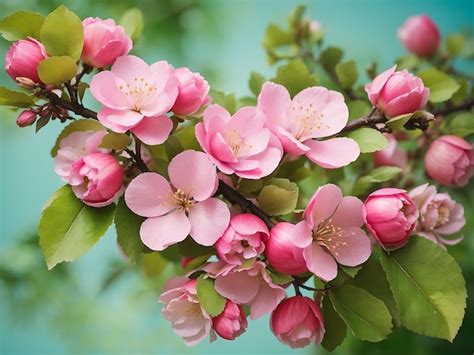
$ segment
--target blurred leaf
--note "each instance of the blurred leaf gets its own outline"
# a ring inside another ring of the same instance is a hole
[[[35,129],[35,133],[37,133],[44,127],[48,124],[51,118],[51,116],[50,114],[40,117],[36,122]]]
[[[363,176],[358,179],[355,183],[352,190],[352,194],[359,196],[365,195],[373,186],[382,182],[388,181],[394,178],[403,171],[399,167],[389,166],[383,166],[372,170],[369,175]]]
[[[358,78],[357,66],[354,60],[349,61],[337,64],[335,68],[336,74],[341,85],[345,89],[350,89],[356,82]]]
[[[423,80],[424,85],[430,89],[430,94],[429,101],[435,103],[445,102],[450,99],[453,95],[461,87],[455,79],[443,72],[435,68],[430,68],[421,71],[416,74]]]
[[[178,138],[174,135],[172,135],[165,141],[164,145],[163,143],[168,159],[168,161],[171,161],[175,156],[184,151],[184,149],[181,143]]]
[[[226,94],[222,92],[214,90],[212,90],[211,94],[213,101],[213,103],[218,104],[225,108],[231,115],[234,114],[237,109],[237,101],[236,97],[234,93],[228,94]]]
[[[277,76],[270,81],[280,84],[286,87],[292,97],[302,90],[309,87],[316,85],[318,82],[317,78],[314,74],[310,74],[308,69],[306,65],[300,59],[295,59],[277,68]]]
[[[81,101],[82,102],[85,92],[89,87],[89,84],[88,84],[84,82],[80,82],[78,85],[78,96]]]
[[[242,192],[247,193],[251,193],[259,190],[263,185],[263,180],[261,179],[257,180],[251,179],[242,179],[239,184],[239,191]]]
[[[377,62],[374,61],[369,64],[367,64],[365,69],[366,69],[367,76],[372,80],[377,76]]]
[[[103,148],[117,150],[122,150],[128,147],[128,146],[131,142],[131,138],[127,134],[121,133],[110,132],[105,135],[102,140],[100,146],[99,144],[99,148]]]
[[[268,50],[272,50],[280,46],[292,44],[293,42],[293,37],[291,33],[285,31],[278,26],[274,24],[270,24],[266,29],[264,36],[263,43],[263,47]]]
[[[238,103],[238,108],[240,108],[246,106],[256,106],[257,101],[255,97],[241,97],[243,98],[239,98]]]
[[[334,309],[331,302],[329,297],[324,297],[322,304],[322,311],[324,319],[325,332],[323,340],[321,344],[323,348],[330,352],[334,351],[344,340],[346,336],[347,330],[346,324],[344,322]]]
[[[163,271],[167,265],[167,261],[162,255],[162,253],[152,252],[154,253],[147,253],[142,255],[141,262],[141,269],[144,275],[149,278],[155,278],[161,275]]]
[[[279,285],[284,285],[289,283],[293,281],[294,279],[292,276],[279,273],[275,271],[269,270],[267,268],[267,271],[271,278],[273,283]]]
[[[365,100],[350,100],[346,102],[349,109],[349,118],[350,120],[362,117],[364,116],[370,111],[371,107],[370,103],[369,103]]]
[[[259,204],[263,211],[271,215],[284,215],[293,212],[296,207],[298,196],[298,187],[295,183],[283,178],[271,178],[259,193],[258,200]]]
[[[52,157],[56,156],[59,149],[61,140],[69,135],[74,132],[79,131],[98,131],[106,129],[96,120],[87,119],[81,119],[72,122],[62,130],[50,152]]]
[[[102,208],[95,208],[87,206],[80,201],[74,194],[70,186],[66,185],[61,188],[54,194],[53,198],[43,211],[39,227],[39,242],[45,258],[48,268],[51,269],[59,263],[66,261],[73,261],[87,252],[99,239],[107,230],[112,222],[115,208],[115,204]]]
[[[213,254],[209,253],[208,254],[197,256],[187,263],[183,270],[185,274],[197,269],[203,265]]]
[[[11,90],[5,87],[0,86],[0,106],[4,106],[22,108],[26,108],[30,107],[34,104],[34,100],[24,92],[17,91]]]
[[[301,22],[303,16],[305,11],[306,11],[306,6],[302,5],[298,5],[292,10],[288,17],[288,21],[290,26],[295,27]]]
[[[58,85],[66,82],[74,78],[77,72],[77,66],[75,60],[67,56],[56,56],[44,59],[38,66],[38,73],[40,80],[46,84],[51,84]]]
[[[143,14],[141,10],[137,8],[131,8],[124,13],[121,18],[119,24],[123,26],[126,32],[131,38],[135,43],[139,39],[143,30],[144,24],[143,18]]]
[[[373,153],[373,152],[385,149],[388,145],[388,142],[384,135],[375,129],[369,128],[361,128],[348,133],[347,137],[354,139],[358,143],[361,153]]]
[[[450,35],[446,38],[446,45],[448,53],[452,56],[456,56],[462,53],[463,50],[465,45],[465,38],[463,34],[459,33],[455,33]]]
[[[61,5],[47,16],[41,29],[41,41],[50,55],[57,56],[68,56],[75,60],[80,58],[82,51],[84,38],[83,31],[83,26],[79,17],[71,11],[65,5]]]
[[[456,115],[456,116],[449,120],[448,129],[450,134],[456,135],[461,137],[465,137],[474,133],[474,113],[470,112],[464,112]]]
[[[211,317],[215,317],[219,315],[224,309],[227,299],[218,294],[214,287],[214,281],[209,278],[204,278],[205,275],[201,275],[197,280],[196,287],[197,294],[199,301],[201,305],[207,312]]]
[[[264,76],[261,74],[254,71],[252,71],[250,79],[248,84],[251,91],[255,96],[258,96],[261,90],[263,83],[266,81]]]
[[[413,55],[408,55],[401,57],[396,60],[397,68],[399,70],[408,69],[406,70],[411,70],[415,69],[419,66],[420,62],[419,58],[417,56]]]
[[[131,264],[134,265],[139,257],[143,252],[144,246],[140,238],[140,228],[145,218],[144,218],[133,213],[127,206],[123,197],[121,197],[117,205],[114,220],[117,237],[117,241],[123,252],[129,259]]]
[[[324,67],[329,70],[332,71],[335,67],[341,60],[343,55],[343,53],[342,49],[335,47],[328,47],[323,51],[321,52],[319,60]]]
[[[468,80],[465,78],[457,78],[457,81],[460,86],[460,87],[452,97],[451,100],[455,103],[460,103],[466,99],[469,94],[470,89],[469,86]]]
[[[187,237],[186,239],[178,244],[178,252],[183,256],[193,257],[194,258],[200,256],[210,254],[214,254],[216,250],[212,247],[208,246],[203,246],[194,241],[191,237]]]
[[[27,38],[28,37],[32,37],[36,39],[40,39],[40,31],[44,21],[44,16],[34,12],[24,11],[18,11],[0,20],[0,32],[5,39],[9,41],[14,41]]]
[[[402,325],[408,329],[421,334],[440,338],[452,341],[456,335],[462,323],[465,311],[467,294],[463,277],[459,266],[450,254],[443,248],[422,237],[413,236],[406,246],[390,253],[382,253],[381,259],[382,265],[385,271],[396,303],[399,311]]]

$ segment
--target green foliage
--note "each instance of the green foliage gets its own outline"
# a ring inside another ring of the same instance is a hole
[[[366,115],[370,110],[371,109],[371,105],[365,100],[351,100],[346,102],[349,110],[349,118],[350,120],[362,117]]]
[[[79,59],[82,52],[84,36],[83,33],[83,26],[79,17],[63,5],[61,5],[47,16],[41,29],[41,41],[50,55],[57,56],[68,56],[75,60]]]
[[[292,97],[302,90],[309,87],[314,86],[319,82],[315,74],[310,74],[308,69],[306,65],[299,59],[295,59],[277,68],[277,74],[271,81],[282,85],[286,87]]]
[[[133,213],[127,206],[123,197],[122,196],[117,205],[114,220],[117,237],[117,241],[124,254],[127,255],[132,265],[136,263],[138,257],[142,254],[144,246],[141,241],[139,232],[142,222],[146,219]]]
[[[332,71],[341,60],[343,56],[343,50],[337,47],[328,47],[323,51],[321,53],[319,59],[320,63],[326,68],[331,71]]]
[[[213,103],[218,104],[224,107],[230,114],[234,114],[237,109],[237,101],[236,97],[234,93],[228,94],[215,90],[211,90],[211,96],[213,100]]]
[[[351,60],[346,62],[340,63],[336,65],[335,70],[338,80],[342,88],[346,89],[350,89],[356,82],[358,78],[358,73],[356,64],[354,60]]]
[[[5,87],[0,86],[0,106],[4,106],[18,108],[26,108],[31,107],[34,103],[33,98],[23,92],[11,90]]]
[[[361,153],[373,153],[373,152],[385,149],[388,145],[388,142],[384,135],[375,129],[369,128],[360,128],[348,133],[347,137],[354,139],[358,143]]]
[[[466,99],[470,92],[470,88],[468,80],[465,78],[457,78],[457,81],[460,86],[460,87],[456,92],[451,98],[451,100],[455,103],[460,103],[464,100]]]
[[[193,258],[205,255],[214,254],[215,251],[213,247],[207,246],[203,246],[194,241],[191,237],[187,237],[186,239],[178,244],[178,252],[183,256],[193,257]]]
[[[262,44],[265,49],[272,52],[280,47],[289,45],[293,43],[293,37],[291,33],[285,31],[275,24],[270,24],[266,29],[264,36],[263,42]]]
[[[258,96],[265,81],[265,77],[261,74],[254,71],[252,71],[250,79],[248,84],[251,91],[255,96]]]
[[[446,45],[448,53],[452,56],[457,56],[462,53],[466,42],[464,35],[460,33],[450,34],[446,39]]]
[[[123,26],[126,32],[131,38],[135,43],[139,39],[143,30],[144,24],[143,18],[143,14],[141,10],[137,8],[131,8],[124,13],[120,19],[119,24]]]
[[[204,255],[198,256],[194,258],[186,264],[186,265],[183,270],[184,273],[186,274],[194,270],[195,270],[204,264],[213,254],[212,254],[209,253]]]
[[[278,272],[267,269],[267,271],[271,278],[273,283],[277,284],[278,285],[284,285],[288,284],[294,280],[292,276],[288,275],[282,274]]]
[[[162,274],[167,264],[167,261],[162,254],[163,253],[154,252],[152,253],[143,254],[140,265],[142,271],[145,276],[152,279],[156,278]]]
[[[449,133],[452,134],[463,137],[465,137],[469,135],[474,134],[474,112],[463,112],[458,114],[449,120],[448,129]]]
[[[127,134],[111,132],[106,134],[103,138],[99,147],[102,148],[118,150],[122,150],[128,147],[128,146],[131,142],[131,138]]]
[[[296,207],[298,196],[298,187],[295,183],[283,178],[271,178],[258,194],[258,202],[263,211],[273,216],[276,215],[284,215],[293,212]]]
[[[346,336],[347,330],[346,325],[343,320],[334,309],[330,300],[329,297],[324,297],[322,304],[322,311],[324,319],[325,333],[323,340],[321,344],[327,351],[331,352],[335,350],[344,340]]]
[[[362,176],[356,181],[353,187],[352,194],[359,196],[364,195],[373,188],[376,184],[388,181],[394,178],[399,175],[403,171],[399,167],[391,166],[381,166],[383,167],[376,168],[371,171],[369,175]]]
[[[420,60],[417,56],[413,55],[407,55],[402,57],[401,57],[396,60],[397,68],[399,70],[407,69],[408,70],[413,70],[417,68],[420,64]]]
[[[400,314],[401,324],[410,330],[425,335],[446,339],[452,342],[460,327],[464,316],[467,295],[464,281],[461,270],[453,258],[447,251],[424,238],[414,236],[406,246],[389,254],[383,253],[381,257],[382,265],[385,271],[398,309]]]
[[[66,56],[55,56],[44,59],[39,65],[38,68],[38,73],[40,80],[46,84],[51,84],[58,85],[66,82],[70,80],[75,76],[77,72],[77,68],[76,61],[70,57]]]
[[[431,68],[420,71],[416,74],[423,80],[424,85],[430,89],[430,94],[429,101],[435,103],[444,102],[448,100],[457,92],[460,87],[459,83],[453,78],[447,74],[435,68]]]
[[[58,150],[60,146],[61,139],[68,137],[71,133],[78,131],[99,131],[105,129],[98,121],[90,119],[82,119],[74,121],[64,128],[60,134],[57,138],[55,144],[50,152],[52,157],[56,156]]]
[[[201,305],[206,311],[210,316],[215,317],[219,315],[224,309],[226,303],[226,299],[219,294],[217,292],[214,287],[214,281],[209,278],[204,278],[204,275],[201,275],[197,280],[196,289],[198,298]]]
[[[38,13],[26,11],[18,11],[6,17],[0,21],[0,32],[5,39],[10,41],[14,41],[31,37],[38,39],[40,39],[40,31],[44,21],[44,17]]]
[[[43,211],[39,227],[39,242],[49,270],[59,263],[66,261],[73,261],[87,252],[99,239],[107,230],[112,222],[116,205],[112,205],[102,208],[95,208],[87,206],[77,199],[70,186],[63,186],[54,195],[52,199]]]

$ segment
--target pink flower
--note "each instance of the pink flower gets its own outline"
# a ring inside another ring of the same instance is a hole
[[[462,205],[456,202],[446,193],[438,193],[435,186],[426,184],[417,187],[409,192],[410,196],[419,210],[420,217],[415,230],[417,234],[425,237],[440,245],[454,245],[462,241],[463,237],[452,239],[447,239],[442,236],[459,232],[462,229],[466,222],[464,215],[464,209]]]
[[[282,301],[273,312],[271,317],[270,324],[272,331],[281,342],[288,345],[292,348],[302,348],[312,343],[321,344],[325,331],[323,315],[318,305],[311,298],[300,296],[295,296]]]
[[[37,70],[39,63],[48,57],[45,49],[42,43],[33,38],[28,37],[28,39],[20,40],[14,43],[7,52],[5,58],[5,68],[7,73],[15,82],[17,77],[27,78],[36,83],[42,82],[39,78]]]
[[[261,109],[267,117],[267,125],[277,136],[281,142],[285,151],[292,155],[299,156],[304,155],[316,164],[329,169],[342,167],[356,160],[360,153],[357,143],[352,139],[343,137],[327,139],[323,141],[314,140],[317,138],[322,138],[331,136],[339,132],[345,127],[348,120],[348,109],[344,101],[343,95],[335,91],[329,90],[323,87],[313,87],[305,89],[296,95],[292,100],[285,86],[266,81],[258,98],[257,108]]]
[[[178,83],[171,66],[165,61],[156,62],[150,66],[141,59],[134,56],[122,56],[116,60],[110,71],[103,71],[94,76],[91,83],[91,92],[95,99],[105,106],[98,113],[98,118],[103,125],[116,132],[123,133],[129,130],[146,144],[154,145],[163,143],[168,137],[173,127],[171,119],[164,114],[172,108],[178,93]]]
[[[225,307],[222,313],[218,316],[213,318],[213,328],[218,335],[223,338],[229,340],[234,340],[239,336],[244,333],[248,325],[244,310],[243,310],[242,306],[235,303],[229,300],[227,300]]]
[[[255,258],[262,253],[265,248],[264,242],[268,239],[269,232],[267,227],[263,221],[258,217],[249,213],[234,215],[230,220],[230,224],[220,239],[216,242],[215,246],[219,258],[229,264],[240,265],[246,260]]]
[[[458,136],[450,135],[440,137],[433,142],[426,153],[424,161],[425,170],[429,176],[441,184],[449,186],[464,186],[474,174],[474,153],[471,144]]]
[[[279,222],[270,231],[270,237],[266,244],[265,254],[271,266],[277,271],[284,274],[292,275],[296,275],[304,273],[308,271],[305,260],[303,256],[303,249],[295,246],[292,241],[292,237],[295,229],[295,225],[285,222]]]
[[[393,67],[378,75],[372,82],[365,85],[365,90],[371,103],[375,106],[388,117],[393,117],[414,112],[417,110],[421,110],[425,107],[429,97],[430,90],[424,86],[422,80],[405,70],[396,72],[396,64]]]
[[[385,134],[388,141],[388,147],[380,151],[375,152],[373,156],[374,161],[374,165],[378,167],[383,166],[395,166],[404,169],[407,167],[408,159],[407,152],[399,147],[396,138],[391,134]]]
[[[215,166],[209,160],[204,153],[191,150],[187,150],[175,156],[171,161],[168,167],[168,172],[170,183],[162,176],[156,173],[144,173],[132,180],[125,193],[125,202],[134,213],[147,218],[143,223],[140,230],[140,235],[143,243],[151,249],[160,251],[185,239],[188,234],[199,244],[207,246],[213,245],[226,229],[229,223],[230,217],[229,209],[223,201],[211,197],[217,189],[218,180]]]
[[[26,127],[32,125],[36,120],[36,118],[37,114],[32,110],[28,109],[21,112],[19,116],[17,118],[16,122],[19,127]]]
[[[178,96],[172,108],[173,112],[178,115],[190,115],[195,113],[202,107],[207,105],[212,101],[208,94],[210,89],[207,81],[198,73],[193,73],[186,67],[182,67],[174,70],[174,73],[179,82]]]
[[[303,256],[310,271],[325,281],[329,281],[337,277],[337,263],[352,267],[361,264],[367,260],[371,253],[370,240],[361,228],[364,223],[362,212],[363,204],[360,200],[352,196],[343,197],[340,188],[332,184],[320,186],[310,200],[303,214],[304,220],[296,225],[293,231],[292,241],[298,248],[304,248]]]
[[[174,333],[182,338],[187,346],[192,346],[196,345],[200,342],[210,333],[212,326],[212,320],[208,313],[202,308],[197,297],[196,286],[196,280],[192,280],[182,277],[176,277],[169,280],[165,286],[164,291],[158,300],[165,305],[162,309],[162,314],[165,319],[171,322]]]
[[[384,188],[371,193],[367,198],[364,204],[364,219],[367,226],[374,237],[383,248],[387,250],[396,249],[405,245],[408,241],[410,235],[415,227],[416,221],[419,215],[416,206],[405,190],[393,188]]]
[[[308,28],[311,33],[315,33],[320,31],[322,30],[322,26],[320,22],[316,20],[311,20],[310,22],[309,20]]]
[[[107,66],[112,65],[118,57],[128,54],[132,48],[132,41],[122,26],[116,24],[113,19],[104,19],[89,17],[83,20],[84,34],[84,44],[81,58],[84,63],[97,68],[101,68]]]
[[[211,105],[203,112],[203,122],[196,125],[195,132],[198,142],[214,164],[216,164],[219,170],[226,174],[235,174],[241,177],[251,179],[259,179],[269,175],[277,168],[282,156],[282,150],[279,142],[268,129],[264,128],[265,117],[260,111],[252,107],[244,107],[240,109],[232,116],[222,107],[218,105]]]
[[[423,14],[424,15],[413,16],[409,17],[402,26],[398,30],[398,37],[407,50],[421,57],[429,57],[436,53],[440,43],[440,34],[436,25],[428,16]]]

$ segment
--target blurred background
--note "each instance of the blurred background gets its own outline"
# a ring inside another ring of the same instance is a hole
[[[89,253],[73,264],[63,264],[48,272],[42,259],[36,231],[42,206],[62,183],[55,174],[49,151],[62,127],[56,120],[36,135],[33,128],[18,129],[15,123],[16,113],[0,107],[0,354],[120,354],[149,353],[163,354],[282,353],[316,354],[326,352],[313,347],[292,351],[273,338],[268,326],[268,317],[250,322],[248,331],[234,342],[227,342],[221,339],[211,345],[207,340],[194,348],[186,348],[161,316],[157,296],[164,280],[174,272],[171,266],[163,267],[162,260],[147,259],[141,270],[129,266],[121,257],[116,246],[114,231],[110,230]],[[325,30],[325,41],[345,49],[347,58],[356,58],[361,70],[367,62],[378,60],[380,69],[386,68],[404,52],[396,37],[396,30],[410,14],[428,13],[438,25],[443,35],[458,31],[464,27],[474,27],[474,0],[429,1],[324,0],[308,1],[268,0],[201,1],[185,0],[64,0],[0,0],[0,18],[19,9],[32,10],[47,14],[62,2],[82,18],[92,16],[119,18],[128,8],[137,7],[146,15],[144,32],[133,52],[151,62],[164,59],[176,66],[185,65],[203,74],[215,89],[243,96],[250,94],[246,84],[252,69],[271,76],[275,70],[268,65],[261,43],[266,26],[271,22],[284,22],[290,11],[298,4],[308,4],[308,16],[321,22]],[[412,334],[403,330],[397,331],[381,344],[363,343],[350,337],[335,353],[342,354],[423,354],[471,354],[474,349],[472,338],[474,331],[474,304],[470,298],[463,326],[453,344]],[[453,197],[465,205],[468,224],[465,229],[465,241],[451,250],[463,269],[470,294],[474,292],[474,205],[472,183],[468,190],[453,192]],[[0,84],[13,87],[13,83],[2,69],[0,73]],[[2,56],[7,51],[9,43],[1,39],[0,46]],[[95,106],[89,96],[88,105]]]

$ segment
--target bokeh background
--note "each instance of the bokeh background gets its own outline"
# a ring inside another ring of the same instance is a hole
[[[15,124],[16,113],[0,107],[0,354],[176,354],[225,354],[291,353],[290,349],[279,343],[270,332],[267,317],[249,323],[248,332],[233,342],[219,340],[211,345],[207,340],[195,348],[186,348],[162,318],[156,299],[163,280],[173,272],[172,267],[162,267],[160,260],[147,260],[146,267],[141,270],[130,268],[120,256],[116,246],[114,231],[110,230],[90,252],[72,265],[64,264],[48,272],[41,256],[37,241],[36,229],[42,207],[49,197],[62,184],[54,172],[49,150],[61,129],[59,122],[54,122],[35,135],[34,128],[18,129]],[[429,1],[323,0],[312,1],[266,0],[199,1],[187,0],[64,0],[0,0],[0,17],[20,9],[34,10],[46,14],[63,2],[82,18],[92,16],[119,18],[130,7],[139,7],[145,13],[145,30],[134,51],[149,62],[164,59],[176,66],[185,65],[204,74],[213,88],[243,96],[250,94],[246,84],[252,69],[271,76],[275,70],[267,64],[261,44],[265,27],[271,22],[284,22],[289,12],[298,4],[308,4],[308,16],[320,21],[325,29],[325,41],[343,48],[347,58],[356,58],[362,71],[365,64],[377,59],[380,69],[387,67],[404,52],[396,37],[396,30],[408,15],[426,13],[438,24],[443,35],[458,31],[464,27],[474,27],[474,0]],[[403,330],[395,332],[385,342],[378,344],[360,342],[350,337],[336,353],[341,354],[424,354],[473,354],[474,306],[470,298],[464,325],[453,344],[412,334]],[[451,250],[464,270],[470,296],[474,291],[474,261],[473,190],[472,187],[456,193],[455,198],[466,205],[468,224],[465,230],[466,241]],[[326,353],[321,349],[311,347],[292,352],[302,354]],[[3,70],[0,74],[0,84],[14,86]],[[8,42],[0,40],[2,57],[8,47]],[[89,97],[88,104],[95,106]]]

